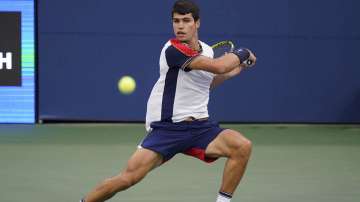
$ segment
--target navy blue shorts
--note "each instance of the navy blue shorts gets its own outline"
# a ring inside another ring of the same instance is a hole
[[[152,130],[143,140],[140,145],[142,147],[153,151],[158,153],[162,155],[164,162],[167,161],[177,154],[181,153],[195,157],[209,163],[214,161],[218,158],[209,158],[205,156],[205,151],[210,142],[212,142],[224,129],[220,128],[218,123],[213,121],[206,120],[202,121],[193,121],[189,122],[185,121],[177,123],[163,122],[153,122],[151,125]]]

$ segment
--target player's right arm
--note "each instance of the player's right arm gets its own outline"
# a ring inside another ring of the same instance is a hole
[[[229,72],[243,64],[241,64],[241,58],[242,57],[237,54],[233,53],[230,53],[218,58],[211,58],[204,56],[201,55],[196,57],[192,60],[188,66],[190,69],[197,70],[202,70],[210,72],[216,74],[224,74]],[[256,60],[256,58],[250,50],[249,52],[249,56],[245,58],[253,61],[253,65],[255,64]]]
[[[202,70],[214,73],[215,74],[223,74],[232,71],[235,67],[240,65],[240,62],[238,58],[235,54],[227,54],[223,56],[215,59],[200,55],[193,59],[189,65],[187,66],[190,68],[194,70]]]

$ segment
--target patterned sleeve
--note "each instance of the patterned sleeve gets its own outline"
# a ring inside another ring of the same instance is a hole
[[[174,38],[171,42],[172,45],[168,47],[165,53],[167,63],[170,68],[180,68],[184,70],[185,71],[191,71],[191,69],[187,67],[193,59],[199,55],[199,53],[191,49]]]

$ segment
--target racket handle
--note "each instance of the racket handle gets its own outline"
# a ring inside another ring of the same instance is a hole
[[[253,63],[253,61],[249,59],[246,60],[242,63],[248,65],[246,66],[251,66]]]

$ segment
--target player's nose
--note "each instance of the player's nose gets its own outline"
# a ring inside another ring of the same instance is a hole
[[[183,29],[184,27],[184,23],[180,21],[178,25],[179,30],[180,29]]]

